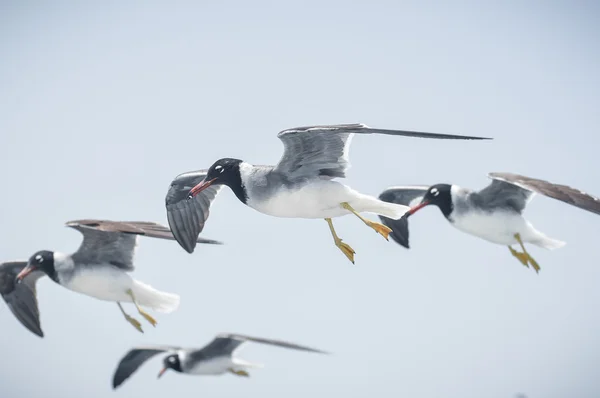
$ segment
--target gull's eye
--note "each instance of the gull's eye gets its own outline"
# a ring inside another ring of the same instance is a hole
[[[434,188],[430,190],[430,193],[434,196],[438,196],[439,194],[439,190],[438,192],[437,188]]]
[[[44,262],[43,261],[43,257],[42,256],[38,254],[39,255],[36,255],[35,259],[40,263]]]
[[[217,165],[215,168],[215,171],[219,171],[219,173],[222,173],[224,169],[223,168],[221,165]]]

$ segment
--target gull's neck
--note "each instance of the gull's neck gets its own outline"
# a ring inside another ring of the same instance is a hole
[[[461,187],[457,185],[451,185],[450,196],[450,201],[444,208],[440,207],[445,217],[451,221],[457,217],[461,217],[462,213],[461,209],[466,209],[467,204],[469,195],[471,191],[467,189]]]
[[[238,173],[237,177],[229,186],[236,196],[242,203],[247,204],[248,198],[248,191],[247,187],[251,187],[253,183],[253,177],[256,172],[257,167],[251,164],[242,161],[238,167]]]
[[[75,264],[71,256],[67,254],[55,251],[53,252],[54,264],[54,269],[52,274],[48,275],[51,279],[57,283],[61,284],[64,282],[65,276],[73,272],[75,268]]]

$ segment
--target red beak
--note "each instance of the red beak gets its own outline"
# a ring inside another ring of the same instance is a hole
[[[36,270],[34,266],[29,265],[24,268],[19,273],[16,277],[16,281],[19,282],[21,282],[25,277],[31,273]]]
[[[200,183],[193,187],[190,191],[188,195],[188,199],[192,199],[193,198],[198,194],[207,188],[212,185],[212,183],[218,178],[214,178],[209,180],[204,180]]]
[[[419,210],[426,206],[430,204],[430,202],[426,201],[424,201],[419,204],[413,207],[408,210],[407,215],[412,215]]]
[[[166,368],[162,368],[158,374],[157,378],[159,378],[166,372],[168,368],[164,367]]]

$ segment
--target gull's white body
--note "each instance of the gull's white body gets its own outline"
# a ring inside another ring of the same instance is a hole
[[[250,194],[248,198],[247,205],[260,212],[271,216],[287,218],[301,218],[312,219],[341,217],[352,213],[341,207],[341,203],[346,202],[358,212],[368,212],[382,215],[394,219],[400,218],[410,208],[406,206],[383,202],[373,197],[362,194],[339,182],[325,179],[317,179],[289,188],[283,185],[269,195],[262,197],[254,197]],[[247,175],[242,174],[242,181],[246,186],[250,186]]]
[[[518,212],[505,209],[488,210],[471,207],[461,210],[456,210],[449,216],[449,220],[454,227],[464,232],[481,238],[490,242],[502,245],[510,245],[519,244],[514,235],[518,233],[522,241],[533,244],[537,246],[549,249],[554,249],[562,247],[565,243],[548,237],[534,228],[532,224],[528,221]],[[457,186],[452,186],[452,198],[454,203],[465,203],[467,195],[464,190]]]
[[[179,295],[161,292],[145,284],[134,279],[126,272],[110,264],[75,265],[70,256],[54,252],[55,266],[60,284],[70,290],[105,301],[118,302],[132,302],[132,297],[126,293],[131,289],[139,305],[151,308],[160,312],[171,312],[178,308],[179,302]]]
[[[237,371],[261,367],[263,365],[251,363],[241,359],[230,356],[219,356],[219,357],[193,362],[188,366],[184,365],[183,367],[184,373],[192,375],[220,375],[228,373],[230,369]],[[188,353],[184,351],[179,351],[178,354],[183,364],[189,363],[192,361],[186,361],[189,357]]]
[[[538,231],[526,220],[518,214],[506,212],[485,212],[476,210],[456,216],[451,216],[450,220],[453,226],[464,232],[481,238],[496,244],[507,245],[517,244],[518,243],[514,235],[518,233],[523,241],[542,246],[539,241],[546,236]]]

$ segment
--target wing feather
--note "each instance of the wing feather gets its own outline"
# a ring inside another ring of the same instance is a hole
[[[20,323],[33,333],[40,337],[44,337],[40,322],[40,317],[37,300],[36,283],[39,278],[45,275],[42,271],[36,271],[31,273],[23,279],[21,283],[16,282],[16,275],[27,265],[27,261],[14,261],[0,264],[0,293],[11,311]]]
[[[113,388],[117,388],[119,386],[126,380],[140,367],[147,361],[156,355],[165,352],[176,351],[180,348],[172,346],[148,346],[146,347],[137,347],[130,350],[121,360],[118,365],[113,377]]]
[[[596,214],[600,214],[600,199],[577,189],[564,185],[556,184],[543,180],[533,178],[511,173],[497,172],[489,173],[489,177],[497,181],[501,181],[518,187],[524,190],[532,191],[537,193],[563,202],[571,205],[591,212]]]
[[[206,176],[207,170],[200,170],[181,174],[176,177],[172,182],[165,198],[168,222],[176,241],[189,253],[193,253],[197,242],[202,243],[215,243],[215,241],[207,242],[206,240],[199,237],[209,216],[210,205],[222,187],[218,185],[211,186],[200,193],[190,200],[187,199],[190,189],[204,180]]]
[[[83,240],[77,252],[73,254],[73,260],[81,264],[109,263],[127,271],[135,270],[133,263],[138,236],[143,236],[171,240],[175,239],[170,229],[162,225],[153,222],[135,221],[116,221],[87,219],[67,222],[66,225],[77,230],[83,234]],[[197,239],[203,243],[219,243],[221,242],[205,239]]]
[[[310,126],[294,128],[281,131],[278,135],[284,145],[284,154],[274,169],[285,174],[292,180],[318,176],[325,178],[344,178],[350,166],[349,157],[349,148],[351,139],[354,134],[381,134],[436,139],[456,139],[479,140],[489,138],[420,132],[403,130],[388,130],[371,128],[363,124],[341,124],[335,125]]]
[[[386,202],[399,204],[411,207],[419,203],[429,188],[428,186],[399,186],[395,187],[390,187],[379,195],[379,199]],[[394,220],[383,216],[379,216],[383,223],[385,225],[392,229],[391,237],[395,242],[408,249],[409,247],[409,238],[408,217],[402,217],[398,220]]]
[[[230,352],[232,352],[242,344],[245,342],[249,341],[262,344],[277,346],[279,347],[304,351],[324,354],[328,354],[328,352],[302,345],[281,340],[262,338],[239,334],[219,334],[215,340],[215,341],[219,339],[231,340],[232,342],[229,347],[232,347]]]

